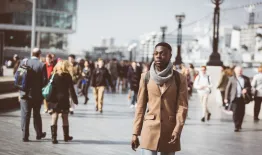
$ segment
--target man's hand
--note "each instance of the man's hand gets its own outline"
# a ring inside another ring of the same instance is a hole
[[[135,150],[139,147],[140,143],[137,135],[133,135],[131,143],[131,146],[134,151],[137,151]]]
[[[246,88],[245,90],[244,88],[242,91],[242,94],[246,94],[247,92]]]
[[[228,103],[228,100],[226,99],[223,101],[226,103]]]
[[[170,140],[169,144],[175,144],[179,138],[179,136],[176,132],[176,134],[173,134],[171,138],[171,142]]]

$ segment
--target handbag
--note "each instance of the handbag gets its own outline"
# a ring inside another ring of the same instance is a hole
[[[252,100],[253,101],[252,95],[248,92],[244,94],[242,94],[243,99],[245,104],[249,104]],[[241,85],[238,79],[236,77],[236,79],[239,84],[241,88],[242,91],[244,89]]]
[[[44,99],[48,100],[50,97],[53,91],[53,85],[52,84],[55,73],[54,73],[48,83],[43,89],[42,87],[42,95],[44,98]]]

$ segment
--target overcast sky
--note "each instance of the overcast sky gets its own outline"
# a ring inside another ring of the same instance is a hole
[[[175,20],[174,15],[184,12],[186,15],[185,24],[195,21],[206,15],[213,12],[213,9],[210,0],[78,0],[77,21],[77,29],[75,34],[70,35],[69,42],[70,52],[78,52],[84,49],[89,49],[95,45],[101,45],[101,37],[114,37],[116,45],[123,45],[127,43],[131,40],[139,39],[139,36],[154,31],[160,31],[160,26],[164,25],[168,25],[168,31],[172,31],[177,27],[177,23]],[[244,9],[233,10],[221,14],[222,25],[226,25],[230,24],[239,25],[244,24],[247,20],[247,13]],[[222,4],[222,8],[232,7],[250,3],[260,2],[262,0],[227,0]],[[210,25],[213,16],[209,16],[196,24],[184,28],[182,32],[191,34],[193,29],[197,26],[201,28],[205,25]],[[260,6],[257,10],[262,10]]]

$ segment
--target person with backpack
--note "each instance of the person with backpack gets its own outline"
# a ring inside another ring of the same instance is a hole
[[[134,151],[140,146],[144,155],[154,155],[158,153],[169,155],[174,155],[176,151],[180,151],[180,140],[183,127],[186,119],[188,108],[187,79],[183,75],[174,70],[171,61],[172,53],[172,49],[170,45],[162,41],[155,46],[154,56],[154,60],[148,72],[142,74],[139,87],[138,97],[136,110],[133,127],[133,132],[131,146]],[[138,136],[141,136],[141,146],[139,140]]]
[[[41,51],[38,47],[32,50],[32,55],[31,59],[23,61],[17,71],[15,75],[15,85],[19,88],[20,92],[21,119],[21,124],[23,135],[23,142],[28,142],[29,140],[29,125],[31,116],[31,112],[33,109],[34,126],[36,133],[36,140],[40,140],[46,136],[46,132],[42,132],[42,121],[40,113],[41,105],[43,102],[42,89],[47,83],[47,77],[46,66],[44,63],[40,62]]]
[[[211,117],[211,114],[209,110],[208,109],[208,98],[211,93],[212,83],[211,84],[211,79],[209,75],[207,75],[206,70],[206,66],[202,66],[201,69],[200,73],[196,78],[194,84],[194,88],[197,89],[198,95],[199,93],[200,102],[202,106],[203,111],[202,116],[203,116],[201,120],[203,122],[205,122],[207,118],[208,122],[209,121]]]

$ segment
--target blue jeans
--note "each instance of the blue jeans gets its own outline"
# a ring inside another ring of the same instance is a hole
[[[166,153],[154,151],[143,149],[141,151],[141,155],[175,155],[175,152]]]
[[[134,105],[135,105],[136,101],[137,103],[137,98],[138,92],[132,91],[132,97],[131,104]]]

